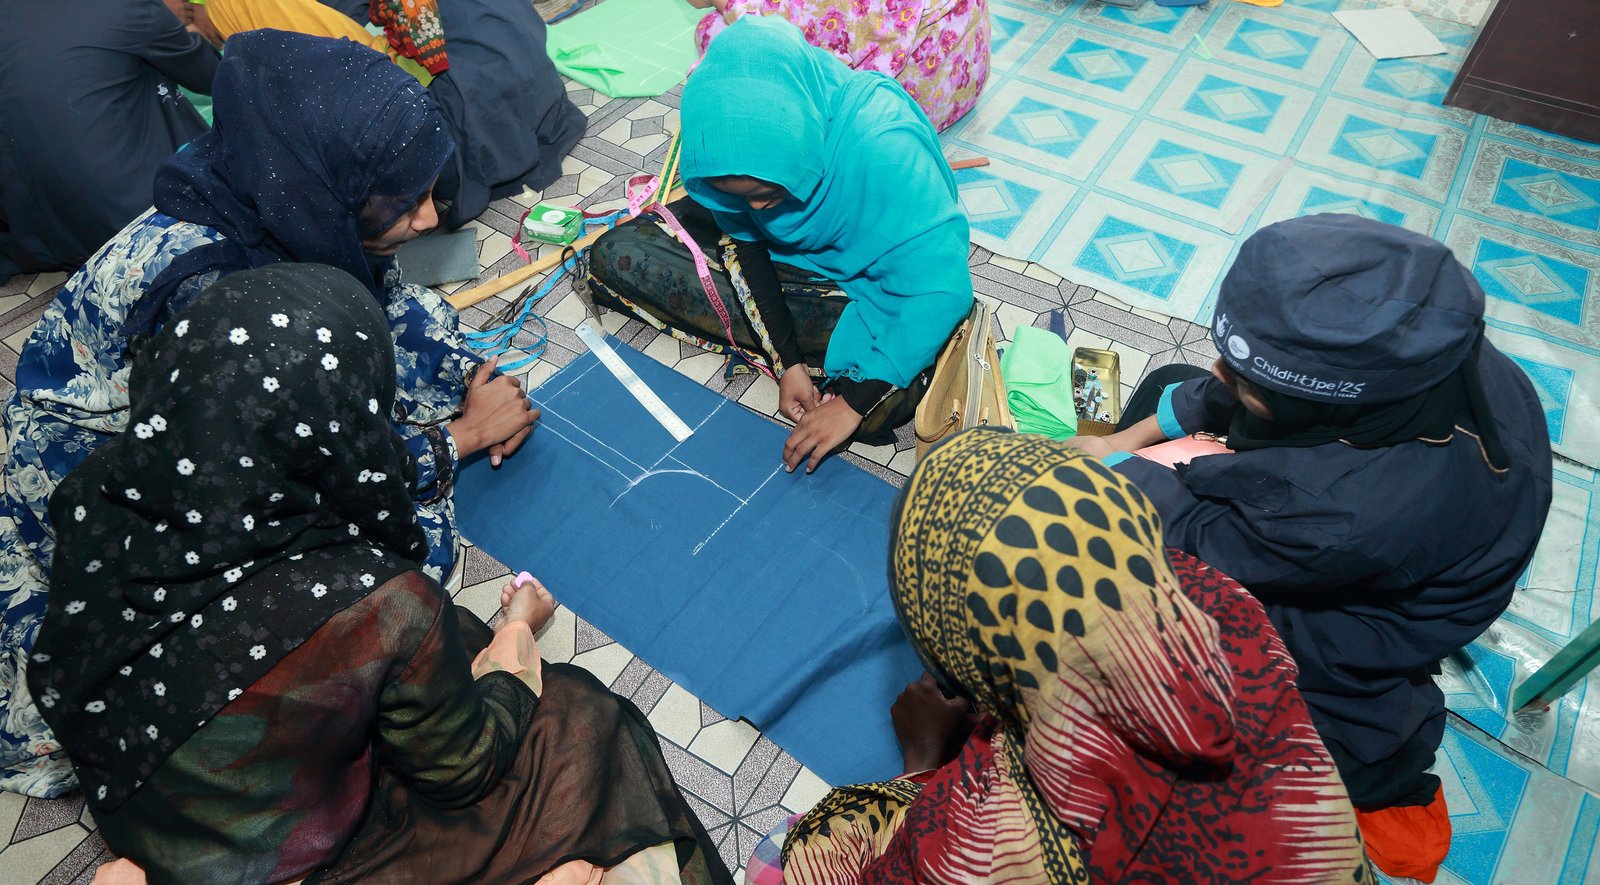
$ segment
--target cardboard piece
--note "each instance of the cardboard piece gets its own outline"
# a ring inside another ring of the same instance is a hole
[[[1378,60],[1443,54],[1447,49],[1420,21],[1412,12],[1397,8],[1378,8],[1376,9],[1340,11],[1331,14]]]

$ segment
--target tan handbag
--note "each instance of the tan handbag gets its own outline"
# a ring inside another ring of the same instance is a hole
[[[962,429],[979,426],[1014,427],[994,339],[991,309],[982,299],[975,299],[974,307],[946,344],[936,361],[928,390],[917,408],[914,423],[917,456],[921,457],[936,443]]]

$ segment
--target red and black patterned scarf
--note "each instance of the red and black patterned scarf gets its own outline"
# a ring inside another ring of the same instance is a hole
[[[940,882],[1031,883],[1155,882],[1353,885],[1370,880],[1349,799],[1294,687],[1295,668],[1259,603],[1225,575],[1164,546],[1159,518],[1149,500],[1125,478],[1066,444],[1023,434],[971,431],[952,438],[925,458],[909,481],[892,531],[891,594],[912,643],[945,687],[972,700],[987,718],[953,762],[917,777],[835,790],[789,832],[782,871],[789,885]]]

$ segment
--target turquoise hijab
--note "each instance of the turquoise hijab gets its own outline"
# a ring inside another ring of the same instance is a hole
[[[808,46],[798,28],[781,18],[746,16],[718,35],[681,93],[683,144],[680,166],[690,196],[711,210],[722,229],[739,240],[767,242],[775,258],[837,282],[850,299],[831,338],[824,367],[828,377],[881,380],[903,388],[931,364],[955,325],[969,313],[974,295],[968,268],[969,230],[959,206],[956,186],[930,122],[897,81],[877,72],[855,72],[823,50]],[[750,176],[783,186],[792,196],[771,209],[752,210],[743,198],[719,192],[707,179],[728,175]]]

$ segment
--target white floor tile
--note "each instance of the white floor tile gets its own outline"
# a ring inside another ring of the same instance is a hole
[[[496,579],[465,587],[454,598],[454,603],[465,607],[486,623],[498,612],[500,605],[500,595],[506,579],[498,578]]]
[[[858,442],[850,445],[848,450],[853,453],[879,464],[887,466],[897,452],[893,445],[871,446]]]
[[[9,841],[14,832],[27,804],[27,797],[19,794],[4,791],[0,791],[0,838]]]
[[[529,366],[523,375],[524,381],[524,389],[529,391],[534,390],[543,384],[559,370],[555,365],[544,360],[538,360]]]
[[[698,384],[703,384],[723,370],[725,363],[725,357],[712,353],[701,353],[681,360],[675,367],[679,372],[692,379]]]
[[[1107,304],[1120,310],[1131,311],[1132,309],[1128,304],[1105,293],[1097,291],[1094,297],[1094,300]],[[1164,323],[1168,318],[1163,316],[1159,319]]]
[[[10,845],[0,852],[0,868],[4,868],[7,882],[20,883],[37,882],[53,869],[65,856],[83,840],[88,833],[81,825],[74,824]]]
[[[671,109],[654,99],[648,99],[624,115],[631,120],[649,119],[666,115]]]
[[[647,156],[663,144],[666,140],[664,134],[655,134],[632,138],[623,143],[622,147],[643,157]],[[654,171],[659,172],[659,167]]]
[[[730,774],[735,772],[761,734],[750,724],[741,720],[724,720],[703,728],[687,748],[690,752]]]
[[[633,658],[633,654],[619,644],[613,643],[577,655],[572,659],[572,663],[590,671],[603,683],[607,685],[614,681]]]
[[[521,193],[509,197],[512,201],[525,208],[531,208],[539,202],[539,193],[529,188],[525,185]]]
[[[32,334],[34,326],[25,326],[12,333],[4,339],[4,343],[10,347],[14,351],[20,353],[29,336]]]
[[[807,768],[802,767],[781,801],[783,807],[795,813],[803,813],[809,810],[829,792],[832,787]]]
[[[618,120],[600,134],[599,138],[612,144],[620,146],[627,142],[631,136],[631,121],[625,117]]]
[[[576,632],[577,618],[571,609],[565,606],[558,606],[551,619],[536,636],[541,656],[544,660],[554,663],[565,663],[573,660],[576,644]]]
[[[739,399],[740,403],[762,414],[771,415],[776,414],[778,407],[778,387],[776,382],[762,374]]]
[[[579,181],[579,195],[572,202],[580,202],[582,197],[592,194],[607,184],[615,177],[613,173],[594,167],[590,167],[581,174]]]
[[[1021,274],[1027,270],[1029,263],[1025,261],[996,254],[992,258],[990,263],[996,266]]]
[[[892,470],[908,477],[915,466],[917,458],[915,449],[910,449],[896,454],[889,462],[887,466]]]
[[[679,359],[679,349],[677,340],[668,335],[660,335],[644,348],[644,354],[669,367],[675,366]]]
[[[31,297],[42,294],[67,280],[69,275],[66,271],[40,273],[28,288],[25,293]]]
[[[1006,341],[1014,340],[1016,328],[1028,326],[1032,326],[1038,317],[1038,313],[1007,303],[1000,303],[996,310],[996,315],[999,320]]]
[[[670,687],[647,717],[661,736],[682,747],[689,747],[700,730],[700,702],[686,690],[675,684]]]
[[[489,267],[512,252],[513,245],[510,237],[495,230],[488,236],[479,241],[479,263],[481,267]]]
[[[1029,263],[1023,273],[1027,276],[1045,283],[1049,285],[1058,285],[1062,282],[1062,277],[1038,264],[1033,263]]]
[[[587,318],[587,309],[575,292],[568,292],[559,296],[560,301],[549,302],[549,298],[558,297],[554,295],[547,297],[546,301],[541,303],[546,319],[568,328],[574,328]]]

